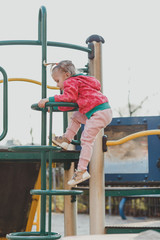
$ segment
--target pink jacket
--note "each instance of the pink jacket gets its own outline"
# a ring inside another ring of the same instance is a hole
[[[101,89],[101,85],[99,81],[95,78],[90,76],[80,75],[76,75],[65,80],[64,83],[64,91],[62,95],[55,95],[54,98],[55,102],[70,102],[77,103],[79,107],[79,112],[83,114],[87,113],[89,111],[95,107],[103,103],[108,102],[108,101],[107,97],[103,95],[100,91]],[[66,111],[74,108],[62,107],[58,107],[61,111]]]

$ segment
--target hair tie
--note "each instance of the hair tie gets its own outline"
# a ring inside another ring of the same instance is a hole
[[[56,66],[60,63],[47,63],[44,59],[43,64],[43,65],[47,67],[48,65],[52,65],[52,66],[56,65]]]

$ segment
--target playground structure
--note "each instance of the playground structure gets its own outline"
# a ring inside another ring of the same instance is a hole
[[[24,240],[32,239],[36,240],[41,239],[58,239],[62,237],[59,234],[51,231],[51,211],[52,195],[70,195],[65,198],[65,235],[76,235],[76,195],[82,194],[82,190],[72,190],[67,185],[67,181],[72,175],[74,169],[72,162],[78,161],[79,151],[64,152],[58,147],[52,146],[52,125],[53,113],[60,110],[55,110],[53,106],[66,106],[75,107],[74,111],[79,107],[73,103],[47,103],[45,109],[40,109],[37,104],[32,104],[32,110],[42,111],[41,140],[41,146],[16,146],[1,152],[0,154],[0,159],[8,159],[15,158],[15,154],[20,159],[30,159],[31,163],[35,159],[37,159],[37,163],[41,169],[41,189],[36,189],[29,191],[33,196],[41,195],[41,214],[40,232],[21,232],[7,234],[7,239],[26,239]],[[101,131],[98,135],[95,143],[93,155],[89,168],[90,168],[91,177],[89,185],[90,195],[90,234],[105,234],[105,224],[104,220],[105,212],[105,205],[104,200],[105,196],[117,196],[154,194],[160,194],[160,188],[143,188],[133,189],[105,188],[104,169],[104,154],[102,150],[106,151],[106,146],[121,144],[136,137],[160,134],[160,129],[153,130],[140,132],[121,140],[109,141],[104,137],[104,131]],[[43,63],[47,61],[47,46],[69,48],[79,50],[88,53],[89,62],[88,69],[88,73],[94,76],[102,82],[102,76],[101,67],[102,63],[101,54],[101,47],[104,42],[103,38],[97,35],[89,37],[86,42],[88,43],[88,48],[70,44],[47,41],[46,35],[47,31],[46,18],[46,11],[45,7],[41,7],[39,13],[38,36],[38,41],[28,40],[0,41],[0,45],[37,45],[42,47],[42,83],[26,79],[19,79],[21,81],[33,82],[42,86],[42,98],[46,98],[46,90],[47,86],[46,75],[46,68]],[[64,190],[52,190],[52,162],[60,162],[58,161],[65,162],[64,167],[65,171],[64,180]],[[3,101],[3,131],[0,137],[0,141],[6,136],[7,132],[8,113],[7,110],[7,75],[4,69],[0,68],[3,75],[3,82],[4,86]],[[46,145],[46,139],[47,135],[46,128],[46,116],[48,107],[50,108],[49,133],[49,146]],[[49,196],[49,206],[48,231],[46,231],[46,196]],[[117,230],[114,226],[111,228],[106,227],[107,233],[116,233],[127,232],[125,228]],[[49,189],[46,188],[46,161],[49,165]],[[64,114],[64,132],[67,125],[68,120],[66,111]],[[35,178],[33,182],[31,185],[35,185]],[[18,79],[10,79],[10,81],[14,81]],[[78,144],[75,140],[72,144]],[[134,232],[134,231],[128,229],[128,232]],[[7,151],[7,155],[3,154]],[[141,230],[136,229],[135,232]],[[160,231],[158,227],[157,231]]]
[[[37,159],[41,159],[41,190],[33,190],[30,192],[34,195],[41,194],[41,217],[40,232],[36,233],[27,232],[23,234],[22,232],[8,234],[7,237],[10,239],[22,238],[23,239],[28,237],[36,239],[44,237],[45,238],[56,239],[60,238],[60,235],[56,233],[51,233],[51,196],[56,194],[63,195],[77,195],[83,193],[80,191],[70,190],[66,183],[71,176],[73,172],[73,168],[70,167],[72,161],[78,161],[79,152],[75,151],[66,153],[67,152],[60,151],[60,148],[52,146],[51,142],[52,124],[52,112],[54,112],[54,105],[63,106],[72,106],[77,107],[77,105],[69,103],[56,103],[47,105],[46,107],[50,107],[50,129],[49,133],[50,139],[50,145],[46,147],[46,140],[47,136],[46,129],[46,119],[47,109],[38,109],[36,105],[31,106],[33,109],[42,111],[42,118],[41,141],[41,146],[20,146],[7,150],[7,157],[8,159],[10,154],[14,155],[15,153],[19,155],[19,157],[23,155],[27,157],[28,155],[33,154],[37,155]],[[83,47],[75,45],[63,43],[51,42],[47,41],[46,36],[47,25],[46,24],[46,11],[45,7],[41,7],[39,12],[38,33],[38,41],[28,40],[1,41],[0,45],[37,45],[42,47],[42,98],[46,98],[46,90],[47,86],[46,81],[46,68],[43,63],[47,61],[47,46],[62,47],[74,49],[82,51],[87,52],[89,56],[89,59],[95,59],[97,62],[91,60],[91,65],[94,65],[89,68],[92,69],[93,75],[95,75],[93,71],[95,65],[95,69],[96,73],[100,78],[100,70],[99,72],[101,62],[100,59],[96,59],[95,56],[96,54],[98,58],[100,57],[101,41],[103,42],[102,38],[96,35],[96,39],[88,39],[88,47]],[[65,188],[67,188],[63,191],[56,191],[51,189],[52,187],[51,165],[52,161],[57,161],[57,159],[65,160],[65,176],[64,174]],[[65,198],[65,235],[72,235],[76,234],[76,209],[75,198],[71,199],[72,198]],[[1,140],[4,138],[7,132],[7,75],[4,69],[0,68],[3,75],[4,93],[4,122],[4,128],[3,132],[1,136]],[[49,195],[49,216],[48,225],[49,227],[48,232],[46,232],[46,195]],[[49,190],[46,189],[46,160],[50,161],[49,162]],[[64,113],[64,128],[68,127],[67,126],[67,113]],[[95,41],[95,43],[90,43],[90,41]],[[10,81],[16,80],[18,79],[10,79]]]

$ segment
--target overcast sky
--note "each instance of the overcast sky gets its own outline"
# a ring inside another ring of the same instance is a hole
[[[38,30],[38,15],[39,9],[43,4],[47,10],[47,35],[48,41],[58,41],[86,46],[85,41],[87,37],[93,34],[100,34],[105,40],[105,44],[103,44],[103,82],[104,94],[108,97],[116,118],[120,109],[126,117],[127,116],[126,105],[127,107],[128,92],[130,89],[130,95],[131,103],[137,105],[148,95],[148,100],[144,103],[143,108],[136,114],[143,115],[159,115],[160,111],[159,105],[160,81],[160,0],[94,0],[63,0],[59,1],[49,0],[44,1],[40,0],[16,0],[12,1],[8,0],[1,0],[0,19],[0,40],[37,40]],[[31,142],[30,129],[33,128],[34,143],[40,143],[40,113],[30,109],[31,104],[38,102],[41,97],[41,88],[37,85],[32,85],[28,83],[18,83],[14,82],[9,84],[9,127],[7,136],[0,144],[5,144],[8,139],[18,139],[24,144]],[[39,46],[0,46],[0,64],[7,72],[8,78],[19,77],[28,78],[41,81],[41,50]],[[71,59],[75,64],[77,68],[82,67],[87,63],[87,54],[75,50],[55,48],[48,47],[48,61],[59,61],[65,59]],[[62,133],[62,114],[56,114],[54,118],[54,131],[57,135]],[[0,86],[0,119],[2,119],[2,83]],[[50,76],[48,70],[48,84],[53,85],[54,83]],[[53,96],[55,92],[48,90],[48,96]],[[2,133],[2,120],[0,120],[0,130]]]

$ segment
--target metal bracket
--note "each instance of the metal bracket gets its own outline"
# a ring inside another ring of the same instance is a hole
[[[108,139],[107,135],[103,135],[102,140],[102,148],[103,152],[107,152],[108,148],[107,150],[107,144],[106,144]]]
[[[76,195],[72,195],[71,198],[71,203],[77,202],[76,201]]]
[[[92,42],[88,44],[88,48],[92,49],[91,50],[90,54],[89,52],[88,55],[89,60],[90,59],[94,59],[95,56],[94,45]]]

